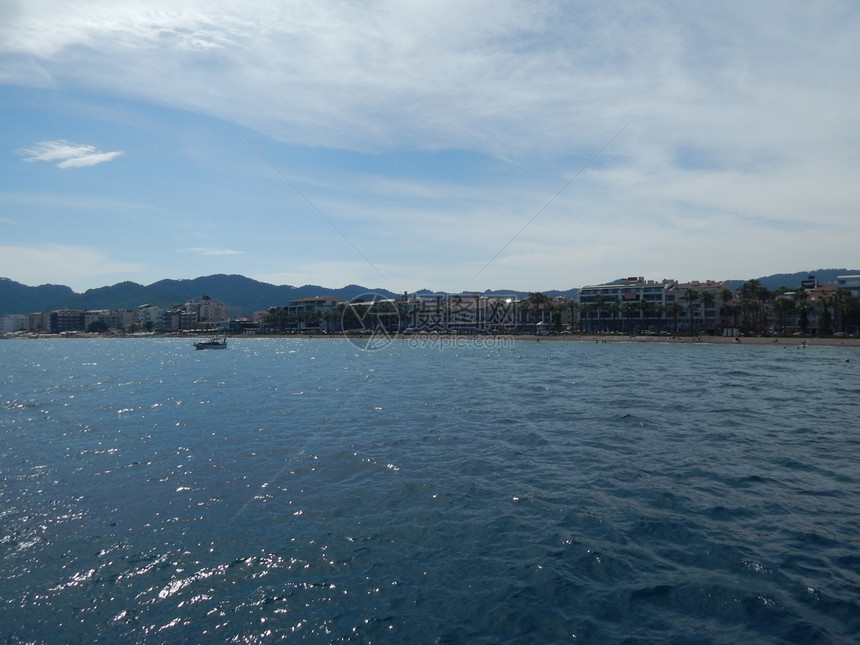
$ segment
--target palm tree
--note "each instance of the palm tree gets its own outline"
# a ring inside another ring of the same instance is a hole
[[[834,305],[834,299],[833,295],[828,295],[826,296],[822,296],[818,299],[821,309],[819,317],[818,335],[820,336],[832,334],[832,330],[833,318],[830,312],[830,307]]]
[[[657,322],[657,331],[659,334],[662,330],[662,322],[664,314],[666,310],[666,306],[661,303],[656,303],[654,307],[654,311]]]
[[[605,297],[601,294],[596,295],[594,301],[597,321],[599,325],[603,318],[603,314],[602,310],[605,302]]]
[[[674,327],[673,332],[676,336],[678,331],[678,318],[679,314],[683,311],[683,307],[677,301],[673,301],[666,306],[666,310],[673,318]]]
[[[569,318],[571,330],[575,327],[576,313],[581,309],[579,304],[574,298],[569,298],[567,303],[569,314]]]
[[[703,310],[703,324],[707,326],[708,315],[707,317],[708,310],[714,306],[716,300],[715,295],[709,291],[705,291],[701,293],[702,306]],[[713,329],[711,329],[711,333],[713,333]]]
[[[687,308],[690,325],[690,331],[693,335],[695,332],[695,327],[693,319],[693,303],[698,300],[700,295],[698,291],[691,289],[687,289],[684,294],[684,298],[687,302]]]
[[[617,300],[609,304],[608,309],[613,321],[612,328],[613,326],[613,331],[617,329],[617,320],[621,310],[620,304]]]
[[[768,308],[769,304],[772,299],[772,293],[763,285],[759,284],[755,291],[755,298],[759,311],[761,323],[763,327],[767,327],[768,313]]]
[[[593,330],[593,315],[596,310],[596,305],[592,303],[579,304],[580,316],[580,327],[582,332],[589,333]]]
[[[834,322],[839,322],[840,331],[845,334],[847,326],[847,313],[850,306],[852,297],[850,292],[844,289],[837,289],[833,295],[834,315]]]
[[[805,289],[802,288],[795,292],[794,298],[799,318],[799,325],[801,333],[806,334],[808,330],[809,296]]]
[[[737,313],[736,308],[731,306],[731,304],[734,300],[734,294],[730,289],[726,288],[720,292],[720,299],[722,303],[721,312],[720,310],[722,327],[724,328],[728,326],[726,323],[727,321],[729,311],[733,311],[735,318]],[[735,326],[737,326],[735,320]]]
[[[639,311],[639,306],[637,302],[628,301],[621,304],[621,310],[624,317],[628,320],[627,333],[632,333],[632,319]]]
[[[551,299],[545,294],[541,292],[531,292],[527,297],[524,302],[528,311],[531,311],[535,320],[540,314],[540,323],[545,323],[544,318],[545,311],[550,310],[552,303]]]
[[[638,307],[642,321],[642,326],[644,327],[648,319],[650,319],[653,314],[655,308],[655,304],[653,302],[646,300],[643,297],[638,303]]]
[[[551,300],[549,306],[551,324],[555,331],[561,331],[561,323],[563,306],[561,301]]]
[[[777,315],[779,333],[783,333],[784,329],[784,316],[793,312],[795,308],[795,301],[782,295],[774,299],[773,308]]]
[[[741,308],[745,315],[745,322],[754,329],[759,330],[767,323],[767,306],[771,298],[771,292],[765,287],[755,278],[744,283],[739,290],[740,302]],[[746,316],[752,314],[751,319]]]

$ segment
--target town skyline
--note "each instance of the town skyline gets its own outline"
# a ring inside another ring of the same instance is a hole
[[[93,333],[97,334],[217,332],[225,334],[225,342],[216,347],[226,347],[226,335],[289,334],[319,335],[335,332],[381,335],[389,340],[393,334],[438,333],[458,335],[616,333],[635,335],[670,334],[664,327],[671,320],[673,334],[740,336],[746,334],[835,336],[858,335],[860,324],[860,275],[839,275],[834,284],[821,284],[813,275],[801,280],[799,287],[770,289],[754,278],[732,290],[730,281],[680,282],[676,280],[651,281],[639,276],[586,287],[571,295],[554,296],[534,291],[525,296],[494,293],[441,294],[432,292],[395,294],[367,293],[295,297],[282,304],[256,309],[251,316],[231,313],[228,304],[205,294],[168,307],[150,303],[130,307],[76,307],[70,301],[49,311],[0,315],[0,332],[4,335]]]
[[[171,280],[165,279],[149,285],[143,285],[129,281],[76,293],[65,285],[48,284],[37,286],[27,286],[5,277],[0,277],[0,314],[23,313],[32,311],[65,308],[78,309],[131,308],[154,303],[167,307],[179,302],[207,295],[228,305],[235,311],[241,311],[245,314],[296,299],[329,295],[346,301],[367,293],[385,297],[398,297],[404,294],[379,286],[374,288],[355,284],[334,288],[317,285],[292,286],[263,283],[241,275],[214,274],[190,279]],[[425,289],[417,289],[405,292],[409,296],[476,294],[487,296],[508,295],[524,298],[533,293],[545,294],[552,298],[576,298],[582,288],[604,285],[622,284],[634,279],[652,283],[671,282],[681,284],[698,282],[675,277],[658,279],[647,276],[626,276],[584,287],[565,290],[539,290],[523,291],[512,289],[505,289],[459,292]],[[818,284],[833,284],[839,275],[859,275],[860,270],[846,269],[820,269],[787,274],[774,274],[747,279],[727,280],[721,279],[700,281],[703,285],[715,282],[725,283],[735,290],[751,279],[771,290],[798,287],[813,276]]]
[[[0,9],[0,274],[26,285],[63,281],[77,292],[130,280],[149,285],[166,275],[239,274],[272,284],[376,284],[400,293],[421,284],[453,293],[487,289],[562,290],[597,283],[634,265],[641,275],[696,280],[762,275],[798,266],[851,266],[856,255],[860,123],[855,112],[860,93],[859,7],[844,0],[820,6],[791,0],[775,12],[769,3],[644,5],[495,2],[365,3],[167,2],[33,0]]]

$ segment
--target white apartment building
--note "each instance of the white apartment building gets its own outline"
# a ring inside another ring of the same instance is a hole
[[[686,331],[700,331],[714,329],[719,322],[720,294],[729,287],[729,281],[695,281],[683,283],[668,278],[660,281],[648,280],[640,276],[633,276],[610,283],[581,287],[579,294],[581,328],[585,331],[620,331],[631,332],[652,329],[676,329]]]
[[[29,326],[29,315],[23,314],[8,314],[0,316],[0,333],[9,334],[27,330]]]
[[[183,304],[180,308],[185,314],[196,313],[198,323],[217,323],[227,321],[227,307],[222,303],[205,295],[200,298],[193,299]]]
[[[853,296],[860,297],[860,275],[844,275],[842,276],[837,276],[836,285],[837,290],[842,289],[848,291]]]

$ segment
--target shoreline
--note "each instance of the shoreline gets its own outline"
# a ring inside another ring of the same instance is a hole
[[[605,334],[581,334],[540,336],[517,334],[484,335],[480,334],[462,335],[440,333],[436,334],[395,334],[394,340],[429,342],[450,342],[452,338],[462,342],[477,340],[485,342],[504,339],[522,343],[557,342],[623,343],[699,344],[722,345],[762,345],[786,347],[833,347],[860,348],[860,337],[802,337],[770,336],[730,337],[703,335],[698,337],[684,336]],[[144,338],[169,338],[187,340],[201,337],[207,334],[131,334],[127,335],[91,334],[82,332],[71,334],[36,334],[1,337],[6,340],[73,339],[111,338],[123,339]],[[363,334],[347,334],[336,332],[327,334],[298,334],[234,335],[227,338],[258,339],[291,339],[295,338],[311,340],[369,338]]]
[[[573,336],[544,336],[538,337],[527,335],[523,336],[517,335],[511,337],[517,340],[539,342],[573,341],[601,343],[608,342],[689,344],[748,345],[779,345],[788,347],[795,346],[833,346],[860,347],[860,338],[850,337],[784,337],[780,336],[760,337],[728,337],[703,335],[698,337],[684,336],[659,336],[610,334],[604,335],[589,334]]]
[[[703,335],[699,337],[681,336],[669,336],[625,335],[613,334],[599,335],[595,334],[542,336],[526,335],[501,335],[495,336],[458,336],[458,338],[481,338],[485,339],[500,338],[509,338],[516,342],[572,342],[611,343],[652,343],[675,344],[748,345],[763,345],[789,347],[809,347],[821,346],[860,348],[860,338],[850,337],[740,337],[740,343],[733,337],[713,336]],[[395,338],[405,340],[418,337],[414,335],[399,335]],[[432,336],[422,337],[432,342]],[[450,336],[440,334],[439,337],[451,338]]]

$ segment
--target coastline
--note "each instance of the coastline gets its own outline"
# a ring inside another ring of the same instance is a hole
[[[860,348],[860,337],[790,337],[784,336],[756,337],[730,337],[703,335],[697,337],[685,336],[608,334],[582,334],[537,336],[517,334],[481,335],[457,335],[441,334],[397,334],[393,337],[398,340],[416,340],[429,342],[455,338],[465,342],[476,339],[486,340],[503,338],[516,342],[526,343],[549,342],[629,343],[696,344],[725,345],[765,345],[777,347],[833,347]],[[113,338],[123,339],[134,338],[171,338],[189,340],[202,336],[198,335],[149,334],[112,335],[108,334],[93,334],[83,332],[63,334],[34,334],[0,337],[5,340],[32,340],[66,338],[72,339]],[[247,339],[297,338],[311,340],[367,338],[364,334],[346,334],[336,332],[328,334],[292,334],[240,335],[228,337]]]
[[[592,335],[551,336],[511,336],[515,341],[530,342],[554,342],[559,341],[566,342],[619,343],[617,342],[636,343],[702,344],[727,345],[765,345],[789,347],[802,347],[804,343],[808,347],[821,346],[844,347],[860,347],[860,338],[850,337],[828,337],[824,338],[808,337],[739,337],[739,342],[733,337],[703,335],[699,337],[681,336],[658,336],[609,334],[605,335]]]

